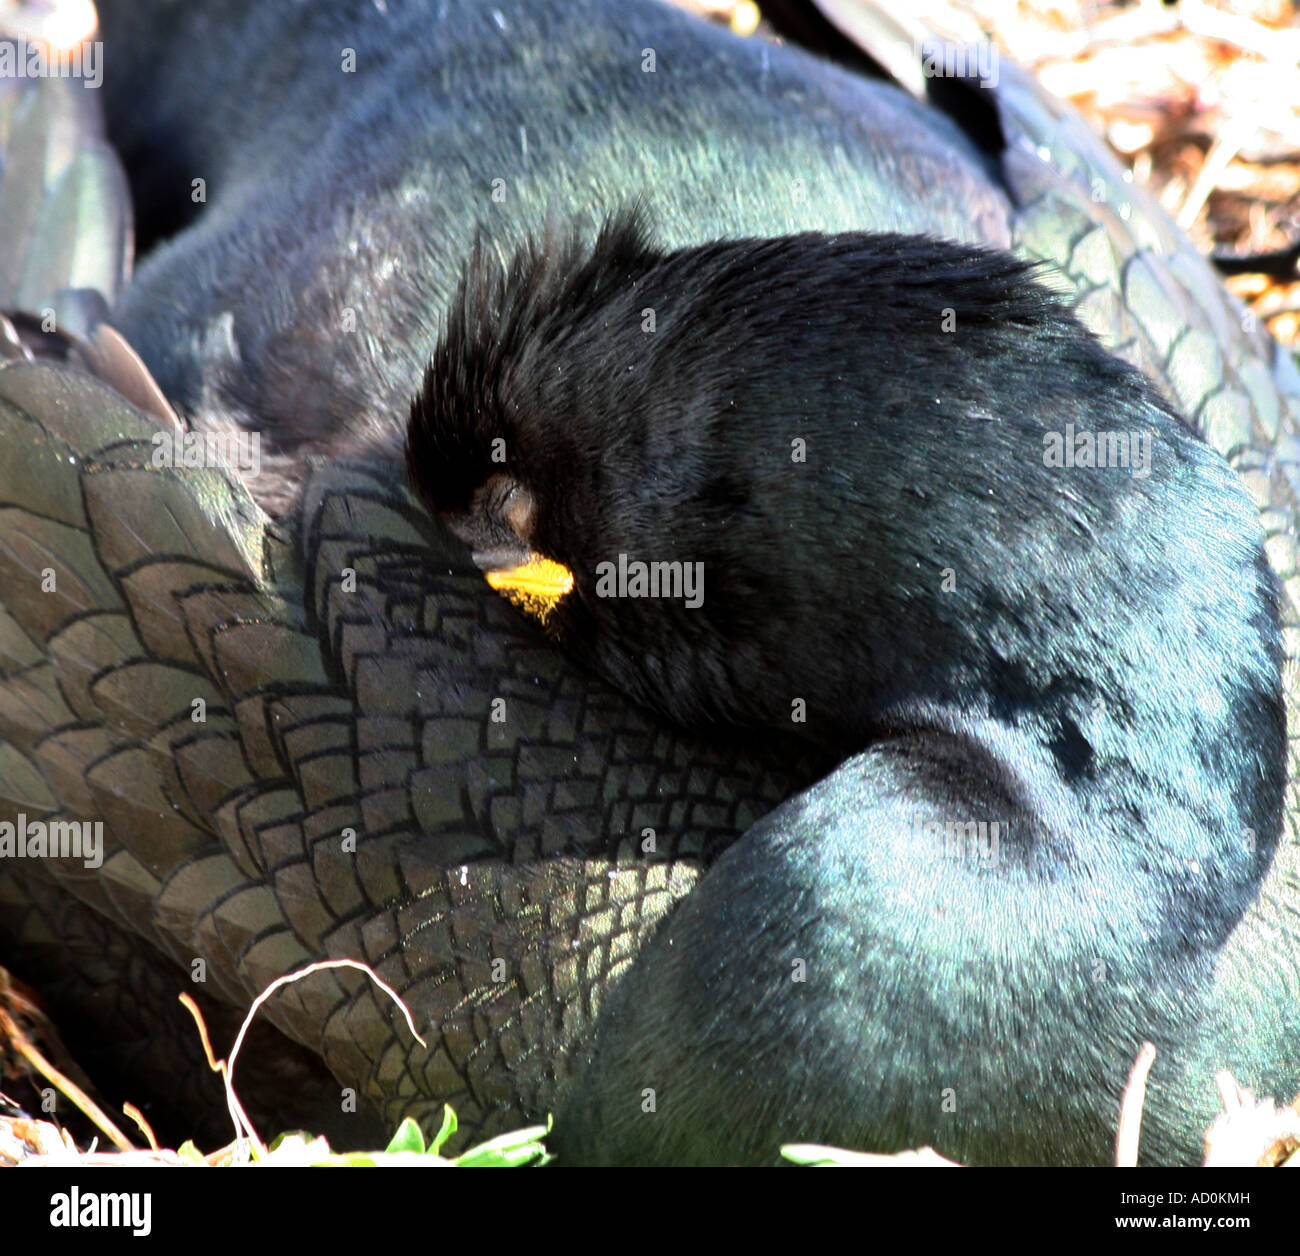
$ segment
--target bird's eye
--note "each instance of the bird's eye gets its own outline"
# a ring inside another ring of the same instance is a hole
[[[533,529],[535,510],[533,495],[524,486],[514,483],[501,501],[498,511],[500,517],[523,543],[528,543]]]

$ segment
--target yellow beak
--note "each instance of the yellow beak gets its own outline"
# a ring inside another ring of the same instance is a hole
[[[485,576],[490,586],[508,598],[512,603],[544,624],[559,601],[573,589],[574,577],[567,567],[533,553],[526,562],[510,568],[486,571]]]

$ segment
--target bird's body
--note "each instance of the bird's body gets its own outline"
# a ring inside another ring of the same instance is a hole
[[[97,879],[19,869],[0,882],[6,956],[31,954],[63,901],[86,901],[99,926],[171,961],[203,958],[224,1001],[243,1003],[273,974],[320,953],[370,958],[407,995],[433,1045],[422,1055],[352,986],[276,1007],[277,1022],[383,1107],[432,1118],[446,1098],[483,1130],[558,1108],[555,1145],[568,1160],[769,1160],[791,1138],[893,1150],[923,1142],[977,1163],[1105,1161],[1120,1086],[1144,1037],[1158,1046],[1144,1148],[1152,1161],[1192,1160],[1221,1064],[1264,1092],[1300,1087],[1295,846],[1281,837],[1284,754],[1279,596],[1247,494],[1219,454],[1231,454],[1281,534],[1295,517],[1291,462],[1300,380],[1271,340],[1243,327],[1210,271],[1096,144],[1010,68],[977,108],[998,113],[1001,145],[896,89],[648,3],[103,3],[108,124],[156,244],[110,316],[190,423],[263,433],[262,472],[227,484],[140,470],[135,420],[98,418],[89,393],[43,409],[19,366],[0,372],[14,439],[76,449],[63,513],[20,496],[0,592],[32,655],[4,678],[7,799],[47,797],[51,815],[106,810],[115,843]],[[510,401],[509,455],[547,469],[522,516],[597,614],[548,622],[577,669],[508,611],[401,488],[407,417],[431,361],[443,363],[411,430],[417,485],[436,506],[463,512],[480,486],[493,404]],[[75,531],[106,627],[89,646],[24,583],[34,518]],[[702,606],[592,600],[593,563],[619,556],[706,562]],[[514,341],[493,279],[529,239],[550,259],[549,306]],[[1144,473],[1075,459],[1078,433],[1151,439]],[[614,227],[590,288],[564,289],[603,221],[641,203],[652,239]],[[481,321],[457,325],[458,283],[479,267]],[[1153,382],[1109,358],[1065,310],[1067,304]],[[68,711],[25,695],[47,673]],[[815,742],[813,759],[793,758],[788,730]],[[1273,568],[1291,578],[1291,551],[1275,543]],[[1028,275],[1004,250],[1053,266]],[[197,693],[212,722],[186,723]]]
[[[793,1103],[825,1140],[925,1140],[923,1116],[876,1124],[895,1093],[938,1093],[944,1072],[980,1079],[951,1138],[971,1160],[1016,1156],[993,1111],[1017,1070],[989,1054],[997,1033],[1050,1057],[1058,1080],[1093,1098],[1055,1130],[1070,1159],[1100,1155],[1116,1067],[1171,998],[1198,1010],[1211,1000],[1211,961],[1256,896],[1281,832],[1285,735],[1276,586],[1249,496],[1224,461],[1195,438],[1139,373],[1108,354],[1017,258],[914,236],[850,233],[722,242],[662,253],[635,216],[609,222],[588,254],[573,242],[525,249],[502,274],[494,257],[471,262],[412,414],[408,463],[423,497],[499,569],[515,546],[570,571],[573,585],[545,613],[547,635],[618,688],[685,726],[797,732],[840,757],[861,751],[811,791],[828,805],[813,822],[797,802],[744,837],[665,926],[598,1029],[593,1061],[558,1124],[559,1146],[625,1158],[726,1159],[725,1141],[745,1136],[698,1113],[731,1113],[757,1124]],[[636,561],[696,570],[695,590],[638,590],[608,577]],[[660,1076],[660,1119],[637,1122],[617,1101]],[[795,1024],[800,1038],[754,1073],[740,1063]],[[923,1017],[942,1049],[893,1063],[896,1038],[912,1046]],[[1058,981],[1041,1027],[1031,1011]]]
[[[113,321],[140,350],[167,393],[196,415],[251,416],[272,441],[345,452],[374,447],[400,456],[403,418],[479,227],[502,258],[552,218],[596,226],[612,208],[645,196],[662,242],[676,246],[729,236],[860,228],[923,230],[945,238],[1008,244],[1010,204],[960,130],[893,89],[820,65],[813,76],[803,55],[764,43],[748,45],[666,6],[436,4],[379,9],[365,0],[295,10],[230,3],[166,8],[104,5],[105,38],[123,60],[106,85],[110,130],[131,168],[167,185],[150,203],[169,229],[193,216],[194,231],[147,257]],[[191,202],[193,178],[204,179],[202,212]],[[888,168],[895,187],[875,177]],[[241,90],[228,75],[239,64]]]

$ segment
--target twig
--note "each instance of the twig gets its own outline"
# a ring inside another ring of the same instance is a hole
[[[1121,1167],[1133,1167],[1137,1165],[1143,1110],[1149,1073],[1156,1056],[1156,1048],[1149,1042],[1144,1042],[1133,1065],[1121,1102],[1116,1141],[1116,1166]]]
[[[366,974],[401,1010],[412,1035],[421,1046],[427,1046],[426,1041],[417,1033],[410,1010],[394,989],[385,982],[366,964],[350,959],[334,959],[314,962],[297,971],[279,977],[258,995],[251,1005],[238,1033],[228,1061],[215,1059],[201,1013],[191,996],[183,993],[178,997],[196,1021],[209,1067],[223,1077],[229,1111],[235,1126],[237,1139],[247,1139],[258,1157],[266,1154],[266,1149],[237,1097],[233,1085],[233,1072],[237,1057],[255,1015],[265,1002],[282,987],[292,984],[316,972],[328,969],[349,968]]]
[[[50,1063],[31,1041],[24,1030],[9,1013],[7,1007],[0,1005],[0,1037],[7,1037],[14,1050],[71,1102],[121,1151],[136,1150],[130,1141],[85,1091],[74,1081]]]

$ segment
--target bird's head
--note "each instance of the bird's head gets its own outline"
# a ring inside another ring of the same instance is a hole
[[[429,507],[467,543],[491,584],[537,618],[552,636],[626,691],[679,718],[740,719],[724,697],[725,656],[763,614],[794,559],[763,552],[778,549],[792,433],[774,422],[791,414],[789,405],[765,406],[765,415],[748,414],[764,384],[753,360],[771,355],[758,341],[777,332],[775,316],[746,308],[761,296],[770,277],[760,271],[749,284],[755,241],[722,243],[668,254],[652,246],[639,210],[612,217],[590,244],[576,232],[526,244],[506,263],[480,241],[466,269],[410,418],[407,461],[413,482]],[[704,710],[697,698],[702,687],[719,696],[722,710]]]

